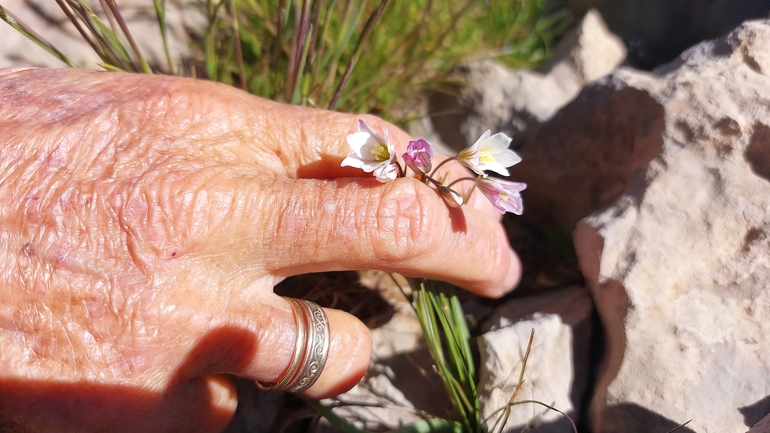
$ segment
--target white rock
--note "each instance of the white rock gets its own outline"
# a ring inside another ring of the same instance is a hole
[[[770,25],[769,21],[747,22],[726,37],[694,47],[656,77],[622,70],[604,84],[611,92],[630,94],[628,101],[655,99],[661,108],[659,120],[649,115],[650,126],[662,121],[661,127],[648,127],[646,137],[630,134],[633,142],[626,147],[627,163],[619,170],[626,182],[622,196],[607,208],[578,223],[574,237],[580,263],[605,328],[607,354],[601,368],[591,410],[592,429],[595,433],[666,431],[687,420],[694,420],[681,431],[716,433],[745,431],[769,409],[760,402],[768,396],[770,361],[770,189]],[[592,115],[611,120],[622,113],[598,106]],[[592,147],[583,151],[602,152],[601,133]],[[595,175],[585,174],[591,182]]]
[[[572,410],[572,404],[569,397],[573,378],[572,361],[572,339],[571,328],[563,323],[557,314],[536,314],[529,320],[523,321],[485,333],[479,338],[480,358],[480,376],[478,389],[483,417],[491,430],[503,413],[499,410],[508,405],[518,385],[524,358],[532,330],[536,331],[524,373],[524,381],[514,402],[522,402],[526,400],[536,400],[568,413]],[[511,406],[511,412],[503,432],[518,432],[526,425],[540,425],[537,432],[571,432],[569,421],[561,415],[535,403],[523,403]]]
[[[663,112],[661,105],[647,89],[656,87],[655,77],[622,69],[612,75],[586,86],[576,98],[529,135],[518,151],[524,161],[511,169],[511,178],[528,183],[528,188],[523,195],[526,208],[524,218],[540,226],[553,223],[569,234],[579,220],[612,203],[624,190],[631,180],[631,176],[658,154],[662,146]]]
[[[96,68],[100,59],[80,35],[54,0],[3,0],[2,6],[60,50],[80,67]],[[152,0],[118,0],[117,3],[143,55],[151,65],[160,65],[166,69],[167,64]],[[174,0],[166,2],[166,15],[171,56],[173,61],[180,62],[182,58],[190,56],[189,40],[187,29],[205,29],[205,20],[201,12],[204,6],[201,0]],[[24,66],[65,67],[65,64],[5,23],[0,21],[0,67]],[[95,13],[101,10],[98,2],[89,2]]]
[[[555,382],[544,386],[549,389],[567,389],[566,397],[571,403],[572,410],[567,412],[575,422],[579,422],[588,405],[587,393],[593,374],[595,357],[591,351],[595,350],[594,312],[593,303],[587,289],[582,287],[572,287],[563,289],[549,291],[522,298],[516,298],[497,307],[481,328],[482,332],[501,329],[519,323],[526,323],[539,315],[557,315],[563,323],[569,327],[571,346],[561,348],[564,352],[554,356],[567,360],[572,366],[573,378],[565,383],[565,375],[559,372],[551,376],[544,376],[540,378],[541,383]],[[561,423],[556,431],[572,431],[568,424]],[[557,340],[543,343],[543,336],[536,334],[536,340],[544,344],[558,344]],[[518,361],[518,357],[506,361],[510,365],[514,365]]]
[[[517,146],[532,127],[547,120],[560,108],[574,98],[585,84],[615,70],[625,57],[625,48],[621,40],[607,30],[599,14],[594,11],[588,13],[580,25],[567,34],[555,49],[553,58],[544,64],[545,72],[536,72],[524,69],[512,70],[492,61],[481,61],[470,65],[461,73],[466,83],[460,90],[460,100],[440,95],[431,102],[431,112],[439,113],[432,118],[433,126],[447,146],[459,150],[472,143],[487,129],[504,132],[513,138],[513,147]]]
[[[600,78],[614,71],[626,57],[626,48],[622,41],[608,29],[601,15],[593,9],[586,13],[580,25],[565,35],[554,49],[550,57],[540,65],[540,69],[554,80],[557,85],[563,87],[567,85],[574,96],[585,84]]]
[[[425,413],[444,418],[452,407],[440,378],[432,369],[433,360],[424,345],[421,328],[416,315],[409,304],[402,304],[388,323],[371,330],[373,349],[371,362],[364,378],[352,389],[334,399],[327,400],[326,404],[343,404],[334,412],[361,428],[370,431],[390,430],[422,419]],[[372,282],[372,278],[366,278],[367,282]],[[383,279],[380,285],[388,281]]]

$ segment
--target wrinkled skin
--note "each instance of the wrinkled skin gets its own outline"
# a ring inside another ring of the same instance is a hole
[[[433,190],[409,177],[382,185],[362,171],[338,166],[349,150],[343,137],[356,130],[357,116],[283,105],[263,100],[226,86],[187,79],[74,70],[0,69],[0,429],[27,431],[220,431],[232,417],[238,397],[225,372],[269,383],[277,378],[288,364],[295,341],[295,323],[288,303],[272,291],[275,282],[290,275],[331,270],[378,269],[449,281],[485,296],[499,296],[515,286],[520,266],[491,207],[477,203],[459,210],[448,208]],[[328,310],[333,340],[323,376],[305,395],[318,398],[343,392],[357,382],[367,366],[372,345],[366,327],[346,312]],[[363,116],[379,132],[386,126],[402,152],[410,137],[375,117]]]

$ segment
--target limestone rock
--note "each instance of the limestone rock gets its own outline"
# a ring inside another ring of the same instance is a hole
[[[417,317],[409,304],[403,304],[396,311],[389,322],[372,330],[373,353],[370,365],[364,378],[351,390],[324,403],[328,405],[342,405],[334,412],[366,431],[379,431],[392,429],[422,419],[425,414],[443,417],[451,410],[451,405],[440,378],[432,369],[433,360],[427,349],[423,347],[422,331]]]
[[[607,102],[625,95],[643,114],[634,119],[617,119],[635,112],[616,105],[587,101],[594,117],[605,119],[607,129],[598,129],[594,144],[584,139],[584,154],[617,155],[619,145],[626,160],[609,158],[607,162],[625,161],[618,170],[625,183],[619,199],[579,223],[573,235],[579,260],[605,329],[606,351],[591,407],[591,428],[595,433],[667,431],[690,419],[694,421],[679,430],[709,433],[746,431],[770,411],[767,403],[770,341],[770,54],[770,21],[747,22],[725,37],[696,46],[674,63],[651,76],[624,69],[588,91],[608,95]],[[605,130],[616,128],[612,135],[629,139],[605,141]],[[585,172],[586,182],[597,182],[597,175]],[[553,160],[566,156],[553,149]]]
[[[511,179],[528,183],[528,188],[523,194],[526,207],[524,218],[540,225],[553,224],[569,234],[579,220],[610,204],[624,191],[631,180],[630,176],[660,152],[663,115],[660,103],[646,90],[656,85],[654,78],[641,73],[622,70],[613,75],[589,85],[571,102],[529,136],[518,151],[524,162],[511,168]]]
[[[525,385],[516,400],[537,399],[549,405],[559,400],[560,404],[555,407],[566,412],[577,422],[586,403],[585,396],[592,370],[591,357],[593,334],[593,305],[586,288],[572,287],[509,301],[497,308],[481,328],[484,333],[480,340],[480,350],[482,363],[479,387],[486,416],[492,416],[495,409],[505,405],[517,383],[521,366],[522,356],[526,349],[531,329],[535,329],[534,344],[524,376]],[[504,431],[519,431],[536,415],[541,424],[534,432],[572,432],[568,421],[554,412],[541,416],[545,408],[527,404],[516,407]]]
[[[480,360],[480,376],[478,389],[483,419],[487,419],[488,426],[493,426],[502,415],[501,409],[506,407],[518,386],[523,362],[531,333],[534,328],[533,344],[524,372],[524,381],[514,402],[523,402],[511,407],[511,412],[503,432],[519,432],[525,426],[537,427],[537,432],[566,432],[571,430],[569,421],[561,415],[535,403],[523,403],[526,400],[536,400],[570,414],[573,408],[569,396],[573,378],[572,361],[572,335],[569,326],[564,324],[558,314],[538,314],[527,320],[485,333],[479,338]]]
[[[585,84],[600,78],[614,71],[626,57],[626,49],[621,40],[608,29],[601,15],[595,10],[589,10],[584,16],[579,26],[567,33],[553,50],[551,57],[543,62],[539,68],[543,73],[553,78],[556,85],[561,87],[568,86],[573,95]]]
[[[97,63],[101,61],[66,17],[55,1],[49,0],[3,0],[2,5],[24,23],[43,37],[81,67],[97,68]],[[121,0],[117,2],[124,18],[143,55],[151,65],[160,65],[166,69],[167,64],[152,0]],[[201,0],[172,0],[166,2],[166,17],[168,28],[168,36],[172,60],[179,61],[190,54],[188,29],[205,29],[205,19],[201,12],[204,6]],[[66,65],[5,23],[0,21],[0,67],[24,66],[65,67]],[[91,7],[97,12],[99,2],[91,2]]]
[[[580,25],[562,39],[561,44],[554,50],[555,56],[544,65],[546,71],[510,70],[492,61],[483,61],[471,64],[460,74],[467,84],[460,90],[460,99],[447,95],[436,95],[430,102],[430,112],[435,113],[431,120],[442,141],[455,150],[460,150],[473,142],[487,129],[506,133],[513,138],[513,148],[517,147],[532,127],[550,118],[560,108],[576,96],[586,83],[612,72],[625,59],[625,48],[620,39],[609,32],[597,12],[589,12]]]

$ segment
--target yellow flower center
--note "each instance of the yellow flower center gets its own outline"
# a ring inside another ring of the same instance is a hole
[[[482,162],[489,163],[494,161],[494,158],[488,149],[481,149],[479,158],[480,162]]]
[[[498,193],[498,198],[503,201],[507,201],[509,200],[509,196],[506,191],[503,190]]]
[[[381,162],[389,160],[390,156],[387,145],[383,143],[379,143],[379,144],[373,147],[370,152],[376,162]]]

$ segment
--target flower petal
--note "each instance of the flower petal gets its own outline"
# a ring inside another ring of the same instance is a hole
[[[382,143],[386,143],[389,141],[378,133],[368,124],[362,119],[359,119],[358,126],[359,132],[363,132],[367,133],[373,137],[377,142]],[[384,129],[385,134],[387,137],[387,129]]]
[[[484,171],[491,171],[504,176],[508,176],[510,174],[506,167],[496,161],[489,162],[479,162],[478,168]]]
[[[499,163],[505,167],[510,167],[522,161],[522,159],[515,151],[507,149],[494,155],[495,161]]]
[[[341,164],[341,167],[348,167],[346,166],[357,168],[364,168],[365,163],[359,156],[354,153],[344,159]]]
[[[384,183],[396,179],[398,176],[400,171],[397,165],[391,162],[387,161],[380,164],[374,171],[374,175],[377,180]]]
[[[479,141],[482,142],[479,147],[488,149],[494,153],[494,149],[507,149],[511,143],[512,139],[503,133],[497,133],[490,136],[488,129]]]
[[[476,186],[479,190],[493,205],[500,213],[510,212],[519,215],[523,214],[523,201],[520,194],[526,187],[526,183],[511,182],[498,179],[494,179],[484,176],[476,180]]]
[[[364,132],[355,132],[357,133],[348,134],[346,137],[346,141],[356,155],[360,157],[365,157],[363,156],[369,152],[364,152],[364,148],[372,146],[373,142],[371,134]]]

